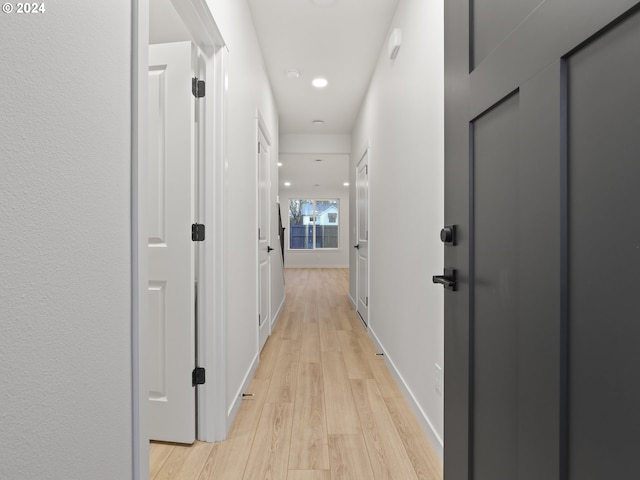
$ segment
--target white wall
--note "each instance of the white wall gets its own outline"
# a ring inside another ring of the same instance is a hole
[[[227,193],[226,214],[227,220],[225,237],[228,278],[227,289],[227,399],[229,415],[228,427],[239,404],[239,399],[258,361],[257,325],[258,321],[257,286],[257,115],[259,110],[271,137],[271,170],[277,186],[278,130],[277,112],[247,1],[229,0],[208,0],[208,5],[228,47],[227,63],[228,81],[227,112]],[[275,262],[272,278],[275,285],[274,292],[284,294],[282,284],[282,273]],[[277,216],[272,215],[272,243],[277,236]],[[274,205],[276,193],[274,186],[272,197]],[[272,303],[279,304],[277,297]]]
[[[432,284],[431,276],[443,270],[443,246],[439,239],[439,231],[443,223],[444,198],[443,37],[443,1],[401,0],[390,28],[402,28],[402,45],[395,60],[388,59],[385,43],[353,133],[351,168],[351,184],[355,186],[355,165],[362,155],[365,142],[370,141],[370,329],[394,366],[427,432],[442,455],[443,421],[443,396],[434,389],[434,363],[443,364],[443,288]],[[352,218],[355,218],[355,190],[351,189]],[[355,299],[355,275],[351,277],[350,294]],[[355,273],[355,257],[352,252],[350,264]],[[352,230],[352,241],[355,245],[355,236]]]
[[[131,199],[131,3],[70,1],[46,3],[47,12],[28,15],[2,14],[0,33],[0,245],[0,477],[6,480],[37,479],[132,479],[131,302]]]

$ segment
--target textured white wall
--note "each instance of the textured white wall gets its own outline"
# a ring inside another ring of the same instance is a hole
[[[420,410],[423,423],[441,454],[443,430],[443,396],[435,391],[433,379],[435,362],[443,366],[443,289],[431,283],[431,276],[443,270],[443,246],[439,239],[439,231],[443,224],[444,198],[444,140],[443,1],[401,0],[390,28],[402,28],[402,45],[395,60],[391,61],[387,55],[387,44],[383,46],[377,67],[353,133],[351,184],[355,186],[355,166],[368,139],[371,146],[370,163],[370,327],[402,377]],[[355,220],[355,192],[352,188],[352,216]],[[355,275],[352,275],[351,296],[355,298]],[[352,251],[351,268],[355,272],[355,258]]]
[[[0,30],[0,291],[0,478],[7,480],[40,479],[110,480],[132,478],[131,357],[130,177],[131,3],[69,0],[62,2],[46,2],[47,12],[35,14],[2,14]]]
[[[227,65],[228,71],[227,138],[227,230],[225,235],[227,255],[228,285],[227,348],[227,400],[229,410],[238,405],[238,396],[258,354],[257,325],[257,200],[257,111],[261,113],[272,140],[271,149],[272,172],[277,171],[278,145],[278,117],[251,15],[246,1],[230,0],[209,0],[208,4],[219,27],[229,50]],[[282,282],[282,272],[274,267],[272,278],[274,282]],[[277,232],[277,218],[272,214],[272,241]],[[284,294],[284,287],[276,285],[274,289]],[[273,303],[282,303],[272,297]],[[274,186],[273,195],[274,203],[276,191]]]

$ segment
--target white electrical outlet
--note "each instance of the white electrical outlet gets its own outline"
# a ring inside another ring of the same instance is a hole
[[[442,394],[442,368],[438,363],[434,363],[434,387],[436,391],[440,394]]]

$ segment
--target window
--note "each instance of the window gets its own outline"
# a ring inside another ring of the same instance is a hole
[[[333,249],[338,248],[339,228],[339,200],[290,199],[289,211],[290,237],[289,248],[306,250],[321,249]]]

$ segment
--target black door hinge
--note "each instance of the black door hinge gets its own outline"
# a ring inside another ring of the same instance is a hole
[[[193,96],[197,98],[201,98],[205,96],[205,81],[201,80],[200,81],[197,77],[193,77],[192,80],[192,92]]]
[[[205,368],[199,367],[197,367],[193,370],[192,375],[192,386],[200,385],[205,384]]]
[[[205,239],[205,225],[203,224],[192,224],[192,241],[197,242],[206,240]]]

